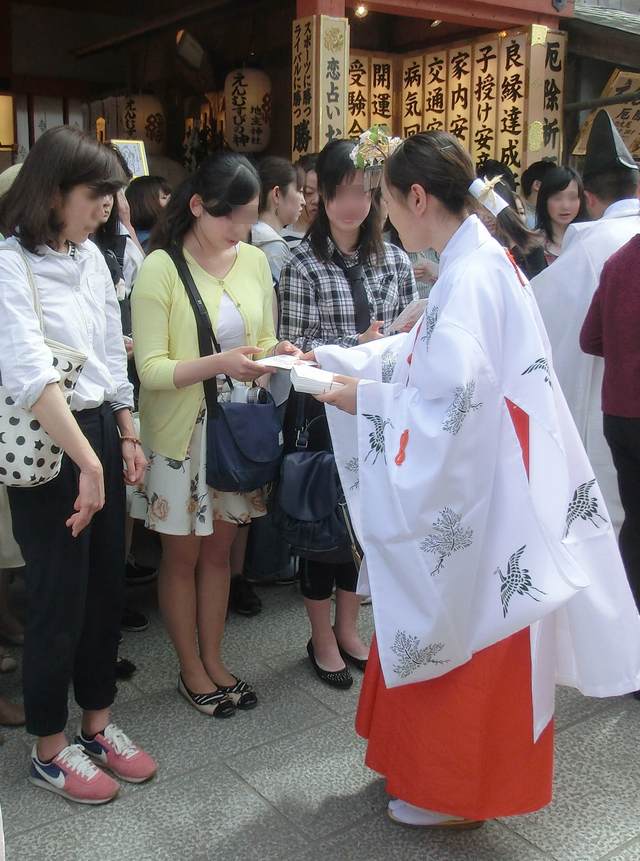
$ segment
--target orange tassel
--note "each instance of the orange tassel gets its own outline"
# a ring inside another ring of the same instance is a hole
[[[399,449],[397,454],[395,458],[395,462],[397,466],[401,466],[404,462],[406,458],[406,448],[408,444],[409,438],[409,430],[405,429],[402,433],[400,438]]]
[[[526,286],[526,284],[522,277],[522,275],[515,259],[512,253],[509,249],[505,249],[507,256],[511,263],[516,273],[521,286]]]

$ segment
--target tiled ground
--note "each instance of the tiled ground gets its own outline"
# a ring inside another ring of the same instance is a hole
[[[79,808],[33,787],[24,780],[29,741],[23,730],[4,731],[5,743],[0,749],[0,793],[7,843],[7,861],[174,861],[295,859],[299,861],[372,861],[394,859],[429,861],[594,861],[598,859],[640,861],[640,703],[632,699],[588,700],[571,690],[559,690],[556,783],[556,801],[542,814],[487,824],[483,830],[464,834],[427,834],[393,825],[384,815],[385,795],[381,780],[363,766],[363,744],[353,733],[353,718],[358,691],[334,692],[317,681],[304,656],[308,629],[301,601],[294,587],[260,589],[266,608],[256,619],[232,618],[225,643],[229,666],[254,681],[261,697],[261,708],[224,722],[207,719],[189,708],[175,691],[176,665],[154,608],[153,588],[142,591],[134,599],[153,616],[148,632],[126,635],[122,653],[140,666],[133,681],[122,685],[116,715],[122,726],[158,757],[161,773],[151,786],[125,787],[116,802],[102,809]],[[1,676],[0,689],[8,695],[18,695],[19,677]],[[371,608],[363,608],[362,621],[367,633],[371,626]]]

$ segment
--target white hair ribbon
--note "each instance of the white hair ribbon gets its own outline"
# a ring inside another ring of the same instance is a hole
[[[489,180],[485,179],[477,179],[473,181],[469,187],[469,193],[475,198],[496,218],[501,211],[510,205],[495,191],[495,185],[503,179],[500,175],[498,175]]]

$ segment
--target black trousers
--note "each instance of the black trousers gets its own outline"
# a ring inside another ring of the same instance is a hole
[[[63,732],[68,719],[67,704],[69,683],[73,682],[76,701],[85,710],[98,710],[111,706],[116,694],[115,673],[119,636],[119,626],[124,600],[125,543],[124,538],[125,504],[121,449],[114,416],[108,405],[76,413],[76,419],[103,464],[106,502],[82,533],[74,539],[65,522],[72,513],[78,490],[78,469],[68,457],[64,457],[60,474],[52,481],[34,488],[8,488],[14,533],[26,563],[25,575],[27,606],[23,670],[24,702],[28,732],[39,737]]]
[[[620,549],[630,586],[640,611],[640,418],[625,418],[605,414],[603,419],[604,435],[610,447],[617,474],[620,495],[625,517],[619,536]]]
[[[331,597],[334,586],[342,590],[352,593],[356,591],[358,576],[358,571],[353,561],[342,563],[329,563],[306,560],[302,563],[300,583],[302,595],[306,598],[314,600],[325,600]]]

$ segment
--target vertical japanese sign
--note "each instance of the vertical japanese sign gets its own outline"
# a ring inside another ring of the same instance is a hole
[[[370,126],[370,59],[367,55],[351,51],[349,70],[349,87],[348,98],[349,118],[348,137],[356,139]]]
[[[401,101],[402,115],[401,133],[404,138],[418,133],[422,130],[424,99],[424,69],[423,56],[412,56],[404,58],[402,68],[402,97]]]
[[[424,55],[424,104],[423,127],[424,131],[433,130],[444,130],[446,126],[447,94],[447,82],[448,70],[446,49]]]
[[[530,164],[543,158],[551,158],[559,163],[562,157],[564,72],[566,45],[566,34],[549,30],[545,27],[533,25],[531,31],[531,43],[529,65],[528,106],[528,139],[526,162]]]
[[[319,103],[320,115],[318,148],[320,149],[330,142],[347,136],[349,119],[348,113],[349,37],[348,22],[346,18],[335,18],[327,16],[320,16],[319,61]]]
[[[447,130],[458,138],[461,144],[469,149],[470,143],[471,88],[472,47],[470,44],[456,48],[451,48],[448,53],[448,79]]]
[[[630,151],[636,158],[640,158],[640,101],[636,100],[616,105],[611,105],[606,108]],[[634,93],[640,90],[640,72],[628,72],[616,68],[612,74],[601,94],[603,98],[611,96],[622,96],[626,93]],[[593,110],[583,125],[573,150],[573,155],[585,155],[587,142],[597,110]]]
[[[489,158],[495,158],[496,140],[498,81],[498,39],[490,38],[474,43],[472,69],[471,145],[470,150],[474,164],[481,165]]]
[[[498,118],[498,145],[496,149],[496,158],[509,167],[518,180],[523,169],[525,145],[525,102],[527,43],[528,34],[509,35],[501,41],[499,61]]]
[[[393,129],[393,107],[394,81],[394,67],[392,58],[373,56],[371,60],[370,97],[371,101],[370,112],[370,125],[386,125],[391,133]]]
[[[316,48],[316,18],[312,16],[295,20],[293,24],[292,73],[292,155],[294,162],[303,154],[317,150],[317,130],[314,110],[317,98],[315,90]]]

